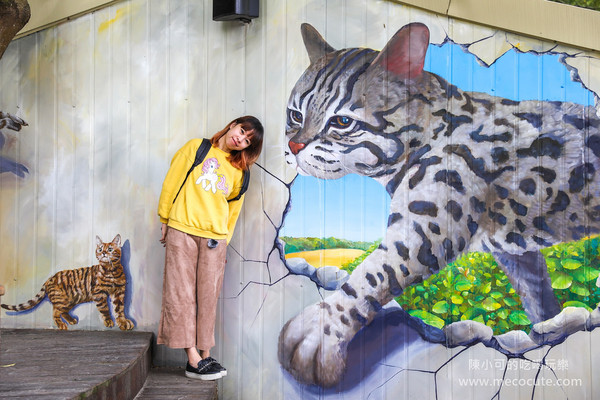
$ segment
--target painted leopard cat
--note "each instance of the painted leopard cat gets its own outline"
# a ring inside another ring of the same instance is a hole
[[[67,330],[68,326],[65,321],[72,325],[77,324],[78,320],[70,315],[71,308],[79,304],[94,301],[102,317],[106,327],[113,327],[114,323],[109,309],[108,298],[112,297],[117,324],[121,330],[132,330],[135,324],[125,316],[124,309],[126,278],[121,262],[121,238],[119,234],[110,242],[104,242],[96,235],[97,246],[95,254],[100,264],[76,269],[59,271],[46,281],[34,299],[16,306],[3,304],[0,306],[10,311],[23,311],[31,309],[37,305],[47,296],[53,307],[53,319],[60,330]]]
[[[286,160],[298,173],[324,179],[335,179],[351,173],[371,177],[384,186],[391,197],[390,212],[386,234],[380,246],[361,263],[343,287],[320,303],[307,308],[283,327],[279,339],[278,361],[297,379],[305,383],[332,386],[339,382],[344,371],[347,345],[360,329],[371,322],[378,311],[408,286],[420,282],[468,250],[491,252],[521,297],[526,311],[533,322],[545,320],[560,312],[540,249],[558,242],[575,240],[600,231],[600,122],[593,108],[565,102],[514,101],[485,94],[464,92],[437,75],[422,70],[430,35],[428,28],[421,23],[412,23],[399,30],[380,52],[363,48],[333,49],[311,25],[302,25],[302,34],[311,64],[295,85],[288,103]]]

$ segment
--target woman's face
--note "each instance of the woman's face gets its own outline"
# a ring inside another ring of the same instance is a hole
[[[230,152],[235,150],[240,151],[246,148],[251,144],[251,140],[249,134],[253,131],[247,131],[243,129],[241,124],[233,123],[228,130],[224,136],[224,141],[223,143],[225,148],[223,150]]]

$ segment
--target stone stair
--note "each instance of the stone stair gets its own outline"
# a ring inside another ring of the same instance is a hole
[[[185,378],[183,370],[175,368],[151,368],[152,333],[133,331],[127,332],[111,330],[97,331],[72,330],[68,331],[33,329],[0,329],[0,398],[21,399],[114,399],[118,400],[133,399],[217,399],[217,384],[213,381],[199,381]]]

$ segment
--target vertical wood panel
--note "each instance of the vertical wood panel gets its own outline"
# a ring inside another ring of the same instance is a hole
[[[16,298],[15,288],[22,284],[20,280],[18,266],[16,259],[18,248],[18,214],[3,215],[0,221],[0,225],[8,234],[4,245],[0,247],[0,256],[3,261],[0,274],[6,277],[3,284],[7,293],[2,297],[3,301],[10,301]],[[0,71],[0,82],[3,88],[0,92],[0,98],[3,104],[18,105],[18,81],[16,73],[18,65],[20,47],[16,43],[12,43],[5,52],[3,58],[7,61],[2,64]],[[12,175],[4,174],[0,179],[0,192],[2,196],[0,200],[0,207],[5,210],[18,202],[18,179]],[[18,147],[15,142],[16,133],[4,129],[3,134],[5,141],[2,151],[2,155],[13,160],[18,157]],[[9,111],[17,115],[22,115],[14,109]]]
[[[74,26],[70,24],[54,29],[56,42],[55,59],[55,116],[56,126],[55,143],[56,149],[55,156],[54,193],[55,211],[53,217],[53,239],[54,255],[52,264],[55,271],[74,268],[72,248],[73,229],[73,190],[76,186],[74,180],[74,161],[72,156],[75,150],[75,136],[72,123],[73,114],[73,81],[75,76],[74,65],[74,49],[72,42]],[[82,326],[91,327],[82,321]]]
[[[385,1],[261,0],[261,16],[250,24],[212,21],[212,0],[128,0],[12,43],[0,63],[0,110],[26,117],[29,126],[2,148],[2,153],[28,165],[32,173],[23,180],[6,175],[0,176],[0,230],[2,234],[0,282],[7,286],[6,302],[17,303],[30,299],[48,276],[57,271],[96,263],[94,251],[96,234],[108,242],[119,232],[131,247],[130,269],[133,286],[131,312],[140,329],[156,331],[159,319],[164,250],[158,242],[160,230],[156,209],[163,179],[174,153],[191,138],[211,136],[234,117],[251,113],[261,119],[267,132],[259,165],[252,167],[252,181],[238,225],[228,252],[228,263],[218,314],[214,354],[231,372],[218,386],[225,399],[289,398],[327,398],[326,392],[300,385],[281,371],[275,356],[279,329],[306,305],[319,301],[328,292],[319,292],[308,278],[288,275],[273,246],[289,195],[286,185],[296,174],[284,162],[286,107],[290,90],[309,63],[300,32],[301,23],[310,22],[334,48],[357,47],[381,49],[400,26],[412,21],[426,21],[440,42],[446,33],[473,43],[481,39],[481,28]],[[570,78],[548,76],[540,58],[535,68],[515,65],[513,78],[497,75],[486,84],[493,92],[508,87],[516,97],[526,80],[539,82],[538,99],[543,99],[542,82],[556,78],[558,86]],[[455,62],[456,53],[446,51],[425,68],[441,64],[452,82],[461,77],[468,85],[479,79],[476,68]],[[351,207],[349,199],[356,195],[349,186],[342,186],[343,200],[334,205],[361,222],[360,239],[365,241],[369,207],[387,207],[360,197],[358,210]],[[51,307],[47,302],[39,310],[23,316],[2,318],[3,326],[52,328]],[[86,304],[75,311],[81,322],[74,329],[104,329],[94,304]],[[420,389],[410,374],[399,374],[403,393],[382,388],[383,398],[410,397]],[[159,364],[184,365],[184,352],[157,346],[154,360]],[[369,350],[389,351],[389,342],[368,348],[364,346],[354,360],[360,373],[369,375]],[[321,180],[316,191],[306,194],[308,200],[326,206],[333,194]],[[355,383],[362,399],[371,394],[364,382]],[[508,45],[504,37],[494,41],[495,55]],[[343,232],[350,230],[348,221],[341,219],[333,224]],[[319,221],[322,236],[333,228]],[[406,235],[412,234],[407,217],[402,229]],[[390,88],[381,85],[382,96]]]
[[[207,16],[208,4],[201,2],[187,1],[186,5],[187,9],[186,29],[187,41],[187,47],[186,52],[188,59],[187,61],[188,65],[186,69],[187,89],[185,101],[187,105],[187,132],[190,137],[206,137],[210,133],[206,131],[207,125],[207,111],[210,98],[206,89],[208,81],[212,79],[207,70],[207,66],[213,55],[209,52],[207,38],[208,25],[212,21]]]

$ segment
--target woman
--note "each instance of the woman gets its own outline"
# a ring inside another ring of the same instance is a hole
[[[194,161],[202,139],[193,139],[183,146],[174,156],[162,187],[158,210],[161,223],[161,243],[166,246],[162,307],[157,342],[172,348],[184,348],[187,355],[186,376],[197,379],[214,380],[226,375],[228,371],[210,356],[210,349],[215,346],[214,330],[218,297],[221,289],[225,267],[226,247],[230,240],[243,203],[243,195],[239,198],[244,176],[261,153],[263,137],[263,127],[259,120],[252,116],[244,116],[234,120],[210,139],[210,147],[201,164],[187,175]]]

